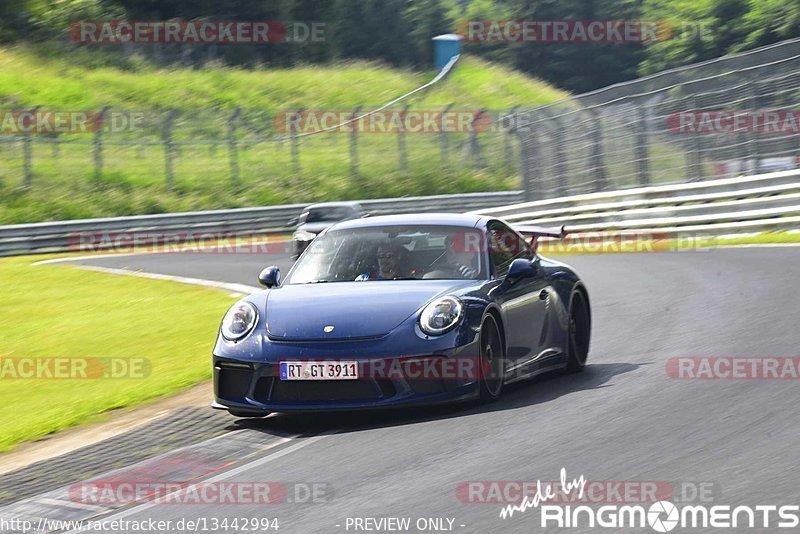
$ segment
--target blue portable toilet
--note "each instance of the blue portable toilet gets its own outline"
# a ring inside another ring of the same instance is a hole
[[[444,34],[433,37],[434,45],[434,60],[436,71],[441,70],[450,61],[452,57],[460,54],[461,50],[461,41],[463,37],[457,34]]]

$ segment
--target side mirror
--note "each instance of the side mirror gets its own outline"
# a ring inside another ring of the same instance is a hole
[[[263,269],[259,275],[258,279],[260,284],[268,288],[271,288],[280,285],[280,271],[278,267],[273,265]]]
[[[287,222],[287,226],[295,226],[298,224],[299,220],[299,218],[298,217],[294,217]]]
[[[533,261],[522,258],[518,258],[513,260],[509,267],[506,277],[507,280],[514,281],[526,277],[533,276],[536,272],[536,266]]]

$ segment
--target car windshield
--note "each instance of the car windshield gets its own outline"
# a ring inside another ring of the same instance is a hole
[[[337,222],[345,219],[352,215],[353,211],[350,207],[344,206],[339,206],[337,207],[325,207],[313,208],[301,215],[301,222],[304,223],[331,222]]]
[[[434,225],[393,225],[336,230],[325,233],[316,238],[296,264],[285,283],[298,284],[349,281],[364,281],[427,279],[483,279],[485,270],[481,259],[483,234],[477,230],[469,228]]]

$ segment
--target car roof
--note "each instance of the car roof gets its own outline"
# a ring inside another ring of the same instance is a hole
[[[343,201],[339,202],[329,202],[317,203],[306,206],[302,211],[307,211],[311,209],[320,208],[351,207],[349,208],[362,209],[361,205],[357,202],[351,201]]]
[[[420,213],[418,214],[386,215],[349,220],[337,223],[329,229],[332,230],[381,226],[400,225],[418,225],[422,224],[429,225],[457,226],[462,227],[473,228],[483,225],[488,217],[472,214],[440,213]]]

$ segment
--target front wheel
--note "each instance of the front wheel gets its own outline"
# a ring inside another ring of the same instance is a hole
[[[480,334],[480,362],[481,366],[480,389],[481,400],[485,402],[496,400],[500,395],[504,384],[505,360],[503,352],[503,345],[498,326],[492,314],[486,316]]]
[[[585,367],[588,356],[590,335],[590,315],[588,302],[582,291],[576,289],[573,292],[570,307],[570,315],[568,329],[568,353],[566,370],[569,372],[579,372]]]

